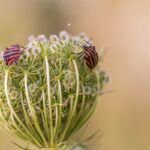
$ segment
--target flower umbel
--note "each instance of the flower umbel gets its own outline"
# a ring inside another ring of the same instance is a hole
[[[31,142],[37,149],[65,150],[78,140],[76,136],[77,131],[85,124],[92,114],[95,109],[97,102],[96,96],[102,91],[104,84],[108,81],[108,77],[106,76],[105,72],[100,69],[100,63],[91,71],[84,62],[82,57],[78,58],[78,53],[83,51],[82,45],[85,44],[85,40],[89,39],[85,34],[81,34],[78,36],[71,36],[66,31],[62,31],[59,35],[51,35],[49,39],[43,35],[36,37],[33,36],[29,38],[29,42],[21,52],[20,58],[14,63],[8,66],[2,58],[2,53],[0,59],[0,115],[1,127],[4,127],[7,131],[16,135],[23,139]]]

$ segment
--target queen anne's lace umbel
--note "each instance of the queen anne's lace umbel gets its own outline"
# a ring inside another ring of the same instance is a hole
[[[25,47],[25,49],[22,49],[20,57],[17,61],[18,62],[11,65],[6,65],[3,59],[3,52],[0,53],[0,117],[1,127],[6,129],[9,132],[15,134],[21,138],[30,142],[38,149],[65,150],[69,147],[71,147],[81,141],[76,136],[77,131],[85,124],[92,114],[95,109],[97,101],[96,96],[101,93],[104,85],[109,80],[105,73],[105,72],[101,70],[101,65],[99,61],[98,65],[92,71],[84,64],[83,57],[78,58],[78,53],[83,51],[82,47],[85,43],[85,41],[89,41],[89,37],[82,33],[76,36],[69,35],[66,31],[61,31],[58,36],[56,35],[52,35],[48,38],[44,35],[39,35],[38,37],[30,36],[29,41]]]

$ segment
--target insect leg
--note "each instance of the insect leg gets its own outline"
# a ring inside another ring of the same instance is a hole
[[[78,58],[80,58],[84,55],[83,54],[82,52],[81,55],[79,54]]]
[[[76,53],[72,52],[72,54],[78,55],[78,58],[81,58],[83,56],[83,52]]]

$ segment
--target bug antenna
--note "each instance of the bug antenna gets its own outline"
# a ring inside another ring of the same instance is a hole
[[[84,39],[83,40],[83,41],[92,46],[92,43],[93,37],[90,37],[89,40],[90,41],[88,41]]]
[[[21,48],[26,49],[26,47],[21,46]]]
[[[21,45],[19,43],[18,46],[24,49],[25,49],[27,48]]]

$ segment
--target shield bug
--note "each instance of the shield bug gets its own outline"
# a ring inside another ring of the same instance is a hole
[[[5,60],[6,65],[10,65],[14,63],[15,62],[17,62],[20,56],[21,52],[21,48],[25,48],[23,47],[18,44],[13,44],[15,45],[10,45],[12,46],[8,47],[4,50],[3,56],[4,62]]]

